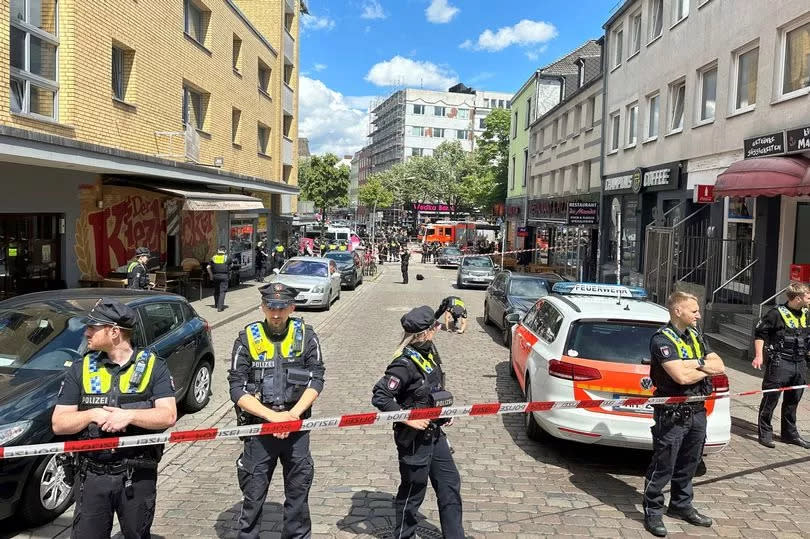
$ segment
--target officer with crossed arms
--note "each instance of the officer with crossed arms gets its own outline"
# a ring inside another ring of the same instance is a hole
[[[272,283],[260,288],[264,320],[250,324],[241,332],[235,341],[229,373],[230,395],[236,406],[238,424],[275,423],[309,418],[311,407],[324,387],[324,367],[318,338],[313,329],[300,318],[292,318],[297,290],[280,283]],[[302,538],[311,536],[311,520],[307,497],[315,474],[309,443],[309,431],[249,437],[245,440],[243,453],[237,461],[237,478],[243,497],[237,535],[238,539],[255,539],[260,537],[261,516],[269,485],[278,461],[282,463],[285,495],[282,538]]]
[[[755,357],[751,364],[758,370],[765,364],[765,371],[761,389],[772,389],[789,386],[807,384],[807,359],[810,342],[810,328],[808,328],[808,305],[810,305],[810,290],[807,285],[799,283],[791,283],[785,291],[788,301],[770,310],[758,323],[755,329]],[[786,443],[797,445],[804,448],[810,448],[810,443],[800,435],[796,423],[798,406],[804,390],[799,389],[784,392],[782,397],[781,420],[781,440]],[[776,448],[773,438],[772,416],[780,397],[780,392],[764,393],[759,409],[758,420],[758,435],[759,443],[768,448]],[[763,351],[767,351],[767,357],[763,356]]]

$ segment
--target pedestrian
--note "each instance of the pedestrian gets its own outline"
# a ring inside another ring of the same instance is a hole
[[[207,269],[211,282],[212,280],[215,305],[218,312],[222,312],[225,308],[225,297],[228,289],[230,260],[226,254],[226,250],[224,246],[220,246],[208,265]]]
[[[408,270],[410,255],[409,251],[403,247],[401,250],[399,257],[400,257],[401,271],[403,280],[403,284],[408,284]]]
[[[434,265],[437,264],[439,252],[441,247],[441,245],[438,241],[434,241],[433,244],[431,251],[431,257],[433,261]]]
[[[138,247],[135,252],[135,259],[128,264],[127,289],[137,289],[146,290],[155,285],[149,281],[147,266],[150,256],[150,250],[145,247]]]
[[[421,253],[422,252],[421,262],[424,263],[429,262],[430,256],[428,243],[423,241]]]
[[[448,296],[442,300],[441,304],[434,314],[437,320],[444,314],[444,325],[445,329],[450,330],[449,320],[452,315],[454,331],[462,335],[466,329],[467,323],[467,312],[464,301],[460,298],[455,296]],[[461,322],[459,327],[459,319]]]
[[[260,288],[264,320],[250,324],[240,333],[234,343],[231,366],[228,377],[231,400],[236,404],[239,424],[277,423],[309,418],[311,414],[311,407],[323,389],[325,372],[318,338],[311,326],[304,323],[303,319],[290,317],[295,309],[296,290],[281,283],[271,283]],[[309,430],[246,438],[241,456],[236,461],[238,482],[243,495],[237,535],[238,539],[255,539],[260,537],[263,507],[277,462],[282,462],[285,500],[284,504],[282,538],[302,538],[311,536],[311,520],[307,497],[315,474],[311,455]]]
[[[430,480],[437,497],[442,534],[447,539],[464,538],[462,519],[461,481],[443,427],[452,424],[447,419],[430,420],[422,419],[394,423],[394,439],[399,459],[400,483],[395,500],[395,526],[392,537],[407,539],[415,537],[418,521],[418,512]],[[383,412],[405,409],[452,405],[454,397],[445,389],[445,377],[438,352],[433,342],[438,327],[430,307],[422,306],[410,311],[401,318],[401,324],[405,333],[391,363],[373,389],[372,404]]]
[[[752,363],[754,368],[761,369],[764,361],[765,370],[761,389],[771,389],[807,384],[807,359],[810,348],[810,329],[807,324],[808,312],[807,308],[810,304],[810,289],[807,285],[799,283],[791,283],[785,291],[787,302],[768,311],[756,325],[754,341],[755,357]],[[797,409],[803,394],[803,389],[783,391],[781,413],[781,440],[786,443],[798,445],[804,448],[810,448],[810,442],[802,437],[797,428]],[[780,392],[763,393],[758,415],[758,440],[761,445],[771,448],[776,447],[773,439],[772,416],[780,398]],[[767,351],[767,356],[763,357],[763,351]]]
[[[667,515],[697,526],[711,527],[712,519],[699,513],[692,504],[693,498],[692,480],[701,457],[706,436],[706,411],[703,401],[670,405],[654,405],[652,434],[654,454],[646,474],[643,501],[645,529],[657,537],[664,537],[668,533],[662,519],[664,511],[664,490],[671,484],[671,492]],[[724,364],[720,357],[714,353],[694,326],[700,318],[697,297],[677,290],[668,297],[667,304],[671,321],[653,335],[650,342],[651,363],[650,376],[655,387],[654,397],[710,395],[712,391],[711,376],[724,373]]]
[[[150,350],[134,350],[131,339],[138,317],[132,308],[116,300],[102,298],[95,304],[84,321],[87,353],[82,360],[73,362],[66,370],[52,416],[52,430],[58,437],[79,434],[79,439],[88,439],[159,433],[175,424],[177,416],[174,385],[167,365]],[[76,453],[76,457],[67,461],[66,472],[78,481],[71,537],[75,539],[110,538],[113,524],[113,514],[117,515],[122,534],[127,539],[149,538],[154,515],[156,496],[157,466],[162,455],[163,445],[151,445]]]
[[[255,276],[257,282],[264,282],[265,272],[267,264],[267,256],[264,252],[262,242],[258,242],[255,252],[255,260],[254,260],[256,272],[256,278]]]
[[[388,245],[386,241],[382,241],[381,240],[379,249],[380,255],[380,265],[383,265],[385,259],[387,259],[388,255]]]
[[[274,239],[274,248],[272,254],[272,259],[273,269],[281,269],[285,262],[286,257],[285,253],[285,249],[283,245],[281,245],[278,239]]]

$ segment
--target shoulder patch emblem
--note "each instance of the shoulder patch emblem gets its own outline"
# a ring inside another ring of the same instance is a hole
[[[662,355],[666,358],[670,357],[671,353],[670,347],[666,346],[661,346],[660,349]]]
[[[389,376],[388,383],[387,385],[388,389],[393,391],[398,389],[401,383],[401,380],[397,377],[393,376]]]

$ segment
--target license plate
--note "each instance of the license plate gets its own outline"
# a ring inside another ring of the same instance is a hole
[[[304,293],[299,293],[296,297],[295,299],[298,300],[302,300],[306,299],[306,297]]]
[[[486,279],[482,277],[473,277],[472,280],[478,282],[484,282]]]
[[[614,411],[627,412],[647,414],[652,414],[653,410],[652,406],[648,404],[640,405],[626,405],[615,406],[611,408]],[[638,396],[634,396],[622,395],[614,394],[613,399],[635,398],[639,398]]]

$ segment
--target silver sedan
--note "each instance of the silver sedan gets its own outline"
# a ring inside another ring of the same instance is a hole
[[[341,276],[334,261],[326,258],[316,257],[294,257],[286,262],[280,271],[274,269],[275,275],[270,278],[270,282],[278,282],[294,288],[299,292],[296,298],[296,306],[307,307],[319,307],[325,310],[329,310],[333,300],[339,299],[341,289],[340,284]]]

